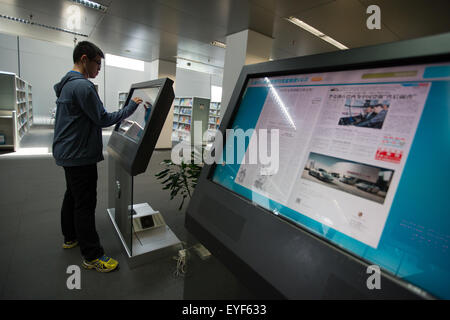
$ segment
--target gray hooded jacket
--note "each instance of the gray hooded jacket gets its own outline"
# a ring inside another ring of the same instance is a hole
[[[81,73],[74,71],[70,71],[63,77],[61,81],[54,86],[57,98],[56,102],[57,108],[55,119],[54,137],[53,144],[53,156],[58,166],[78,166],[94,164],[104,159],[102,154],[103,148],[101,128],[108,127],[117,123],[126,118],[134,112],[138,105],[131,99],[129,104],[119,111],[111,113],[106,112],[93,83],[85,78]]]

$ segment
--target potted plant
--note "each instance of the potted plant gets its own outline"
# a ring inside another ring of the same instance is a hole
[[[175,163],[170,159],[164,160],[161,164],[165,166],[165,169],[154,175],[164,185],[163,190],[170,190],[170,199],[173,200],[178,195],[182,196],[181,204],[178,209],[181,210],[187,197],[191,198],[201,172],[202,164],[197,164],[192,161],[188,163],[182,161],[180,165]]]

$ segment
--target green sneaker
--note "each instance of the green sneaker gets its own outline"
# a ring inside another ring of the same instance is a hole
[[[84,260],[82,264],[83,267],[87,269],[95,269],[100,272],[109,272],[115,270],[118,266],[118,261],[109,257],[105,255],[101,256],[103,257],[90,261],[88,261]]]
[[[78,241],[74,240],[76,241],[66,241],[64,242],[62,247],[64,248],[62,249],[69,249],[77,246],[78,245]]]

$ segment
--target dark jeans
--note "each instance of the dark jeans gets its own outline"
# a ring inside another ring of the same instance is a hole
[[[61,226],[65,241],[69,241],[78,240],[82,255],[87,260],[93,260],[102,256],[104,252],[99,240],[95,225],[95,213],[97,198],[97,179],[98,181],[97,164],[82,166],[64,167],[66,182],[66,189],[61,211]]]

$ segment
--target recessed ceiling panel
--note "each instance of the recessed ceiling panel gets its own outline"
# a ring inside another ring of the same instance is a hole
[[[272,57],[276,59],[338,50],[334,47],[283,19],[290,16],[295,16],[342,43],[350,48],[416,37],[450,31],[450,21],[447,16],[450,11],[450,0],[266,0],[112,0],[98,0],[102,4],[108,6],[106,14],[66,0],[0,0],[0,13],[26,19],[32,14],[35,22],[66,29],[71,13],[68,8],[72,6],[79,8],[81,20],[80,28],[73,31],[89,35],[88,39],[97,43],[107,52],[148,61],[159,59],[174,61],[176,56],[223,68],[226,50],[211,46],[210,42],[214,40],[225,42],[227,35],[249,29],[273,38]],[[4,32],[72,45],[74,36],[66,33],[23,24],[0,18],[0,29]],[[366,23],[368,16],[366,9],[371,3],[381,6],[381,30],[368,30]],[[77,37],[78,41],[84,40],[84,37]]]
[[[299,13],[306,10],[321,6],[321,5],[335,1],[336,0],[251,0],[252,5],[255,5],[263,7],[273,12],[277,15],[281,17],[289,17],[295,13]]]
[[[380,6],[382,26],[387,28],[394,33],[401,39],[408,39],[441,33],[450,32],[450,0],[396,0],[360,0],[366,7],[372,4]]]
[[[273,55],[272,59],[276,59],[314,54],[331,51],[338,50],[337,48],[289,22],[279,17],[276,21],[272,53]],[[281,56],[275,55],[279,52],[284,54]]]
[[[228,18],[227,35],[233,34],[248,29],[250,29],[269,37],[273,37],[273,32],[274,22],[276,17],[273,11],[263,7],[255,5],[253,3],[246,1],[233,1],[230,10],[230,14]]]
[[[197,0],[165,0],[160,2],[166,6],[174,9],[181,12],[194,18],[198,21],[204,21],[208,24],[210,24],[221,27],[225,29],[227,27],[228,19],[230,13],[232,0],[215,0],[211,1]],[[241,3],[245,1],[240,0]]]
[[[214,47],[208,43],[201,42],[158,30],[138,23],[127,24],[127,21],[121,18],[106,16],[96,29],[90,39],[97,42],[101,46],[107,48],[116,48],[115,53],[128,57],[149,61],[160,58],[164,60],[175,61],[175,56],[180,56],[180,49],[183,53],[183,57],[220,66],[223,66],[225,51],[224,49]]]
[[[201,19],[185,12],[180,11],[156,1],[149,1],[129,0],[127,1],[113,1],[108,10],[108,14],[122,18],[128,21],[138,23],[170,33],[204,42],[209,42],[221,36],[225,33],[224,29],[205,19]]]
[[[366,12],[367,7],[357,0],[337,0],[327,4],[304,11],[292,14],[296,17],[312,26],[346,46],[352,48],[388,42],[396,41],[400,39],[387,28],[381,28],[381,30],[369,30],[366,23],[369,16]]]
[[[149,26],[119,17],[107,14],[96,26],[97,32],[114,32],[119,33],[123,35],[147,41],[158,43],[160,42],[161,37],[165,37],[169,36],[176,37],[176,34],[171,34]]]
[[[68,30],[83,34],[89,35],[98,21],[102,16],[101,12],[83,6],[66,0],[18,0],[14,1],[8,0],[2,0],[0,3],[0,13],[4,15],[8,15],[32,21],[36,23]]]
[[[4,19],[0,19],[0,29],[2,33],[10,34],[17,36],[22,36],[57,43],[67,46],[73,45],[74,36],[70,34],[45,28],[41,28]]]

